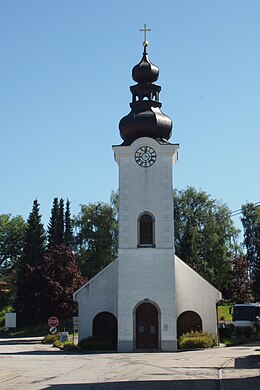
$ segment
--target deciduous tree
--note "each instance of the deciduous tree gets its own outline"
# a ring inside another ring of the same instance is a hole
[[[11,214],[2,214],[0,217],[0,276],[3,271],[11,268],[19,259],[21,255],[24,244],[25,235],[26,227],[26,223],[21,216],[12,217]]]
[[[231,268],[232,262],[231,260],[233,251],[237,244],[238,229],[236,229],[230,216],[230,211],[227,206],[218,201],[211,198],[206,192],[198,191],[192,187],[188,187],[187,189],[174,191],[174,215],[175,237],[175,251],[178,256],[211,283],[221,290],[225,290],[228,285],[228,272]]]
[[[240,256],[233,259],[232,265],[232,269],[229,274],[230,282],[230,295],[234,303],[240,303],[253,302],[252,285],[249,275],[248,265],[245,257],[242,253]]]
[[[248,264],[250,276],[252,281],[253,287],[253,291],[254,297],[256,301],[260,300],[260,209],[259,205],[255,205],[251,203],[248,203],[242,206],[242,216],[241,220],[243,225],[244,233],[244,244],[246,251],[246,259]]]
[[[82,277],[74,255],[70,247],[66,245],[60,245],[50,250],[46,251],[42,263],[37,268],[37,272],[40,276],[38,289],[41,291],[40,300],[41,313],[40,314],[41,319],[46,319],[50,316],[54,315],[63,320],[71,317],[76,314],[76,307],[73,301],[73,294],[78,288],[82,286],[86,279]]]
[[[117,238],[116,233],[117,229],[116,225],[116,221],[113,208],[109,205],[104,203],[99,202],[93,204],[85,205],[81,205],[81,211],[75,219],[77,254],[77,258],[79,262],[82,274],[86,277],[91,278],[104,268],[108,264],[115,259],[117,252]]]

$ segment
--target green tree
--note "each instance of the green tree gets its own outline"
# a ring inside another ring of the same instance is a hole
[[[51,212],[51,215],[50,220],[48,226],[48,248],[51,249],[56,247],[54,246],[60,245],[64,243],[64,201],[61,197],[60,201],[58,198],[54,198],[53,205]]]
[[[74,241],[73,230],[71,214],[70,209],[70,203],[68,199],[67,200],[66,204],[65,219],[65,224],[64,239],[64,243],[67,245],[73,246]]]
[[[61,244],[60,239],[60,215],[59,204],[59,200],[56,196],[53,201],[53,205],[52,207],[50,220],[48,226],[48,247],[49,249],[53,248],[57,245]]]
[[[192,187],[188,187],[184,190],[176,190],[174,193],[174,217],[175,251],[178,256],[207,280],[224,293],[228,287],[228,271],[231,270],[232,260],[232,255],[237,245],[238,230],[234,226],[233,222],[230,216],[230,211],[227,206],[212,198],[206,192],[198,191]]]
[[[255,205],[251,203],[248,203],[242,206],[242,217],[241,219],[244,231],[244,244],[246,251],[246,258],[253,287],[253,291],[254,297],[256,301],[260,300],[260,209],[259,205]]]
[[[112,191],[111,193],[110,200],[110,204],[114,211],[114,216],[117,222],[119,218],[119,192],[118,190],[116,191]]]
[[[64,228],[65,224],[64,215],[64,200],[61,198],[59,202],[59,217],[58,221],[59,231],[59,237],[58,237],[61,244],[63,244],[64,240]]]
[[[81,211],[75,219],[74,221],[76,232],[76,245],[77,259],[80,265],[80,268],[83,275],[89,278],[93,277],[107,265],[116,258],[117,250],[117,223],[115,217],[113,208],[109,205],[104,203],[99,202],[93,204],[85,205],[81,205]]]
[[[11,214],[2,214],[0,217],[0,274],[6,270],[10,270],[19,259],[21,255],[24,244],[25,235],[26,227],[26,223],[21,216],[11,217]]]
[[[25,241],[21,257],[17,271],[15,308],[18,314],[18,320],[22,323],[32,321],[36,321],[39,317],[40,308],[39,304],[41,291],[39,291],[39,275],[36,269],[42,262],[46,246],[45,237],[45,231],[42,223],[41,222],[41,217],[37,198],[33,203],[32,211],[28,217],[25,237]]]

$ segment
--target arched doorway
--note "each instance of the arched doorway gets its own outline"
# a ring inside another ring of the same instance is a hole
[[[182,313],[178,316],[177,323],[177,338],[179,339],[182,334],[193,331],[202,331],[202,322],[201,318],[196,312],[192,311],[186,311]]]
[[[157,307],[153,304],[144,302],[139,305],[136,309],[135,316],[136,324],[135,328],[136,332],[136,349],[158,349],[159,345],[158,338],[159,340],[158,327],[159,323],[158,316],[158,311]]]
[[[117,350],[117,320],[115,316],[111,313],[107,312],[102,312],[98,314],[94,317],[93,324],[93,338],[96,340],[103,341],[107,341],[112,344],[111,345],[111,349],[116,350]]]

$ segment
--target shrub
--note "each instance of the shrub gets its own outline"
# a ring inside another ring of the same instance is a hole
[[[87,337],[89,338],[82,339],[79,343],[79,345],[80,349],[87,350],[96,350],[98,351],[103,350],[101,351],[108,350],[112,350],[112,343],[108,341],[102,340],[96,340],[91,337]]]
[[[235,327],[235,333],[236,337],[251,337],[253,332],[253,329],[250,327]]]
[[[63,343],[58,339],[53,342],[53,347],[62,348],[63,347]]]
[[[76,344],[72,342],[66,341],[65,343],[64,341],[62,348],[66,351],[76,351],[78,348]]]
[[[52,335],[49,334],[45,336],[43,342],[44,343],[48,344],[52,344],[56,341],[59,340],[59,336],[60,338],[59,334],[53,335]]]
[[[232,324],[224,324],[224,326],[223,327],[219,327],[219,336],[221,340],[223,339],[230,338],[234,332],[234,325]]]
[[[179,347],[182,349],[201,348],[211,348],[214,344],[214,337],[213,335],[206,332],[195,332],[191,331],[191,332],[184,334],[180,337],[179,343]]]

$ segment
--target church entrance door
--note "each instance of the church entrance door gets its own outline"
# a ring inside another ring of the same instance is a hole
[[[148,303],[141,303],[136,310],[136,349],[158,349],[158,310],[154,304]]]

